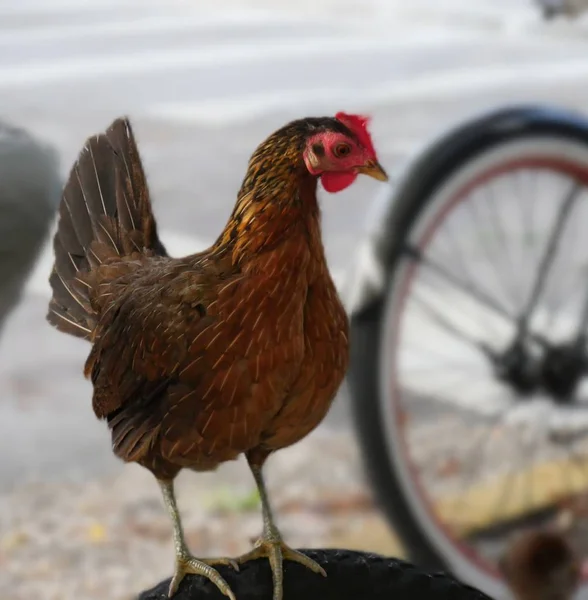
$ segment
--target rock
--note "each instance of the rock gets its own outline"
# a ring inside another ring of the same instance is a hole
[[[295,563],[286,562],[284,577],[284,600],[299,598],[307,600],[420,600],[489,600],[488,596],[477,590],[458,581],[449,575],[441,573],[427,573],[404,561],[368,553],[331,549],[327,550],[300,550],[324,566],[328,576],[324,578]],[[219,567],[219,571],[231,587],[238,600],[272,600],[272,579],[268,560],[262,559],[244,565],[238,573],[227,567]],[[187,576],[172,600],[221,600],[226,599],[212,583],[201,577]],[[137,600],[166,600],[170,580],[166,579],[152,589],[140,594]]]
[[[59,171],[59,158],[55,149],[30,135],[26,130],[0,121],[0,280],[2,284],[0,295],[0,331],[6,318],[19,301],[24,286],[41,251],[59,203],[62,184]]]

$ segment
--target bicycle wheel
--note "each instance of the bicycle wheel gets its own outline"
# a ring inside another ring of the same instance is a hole
[[[530,523],[544,524],[580,502],[588,490],[588,390],[585,384],[586,353],[579,323],[588,316],[588,237],[581,228],[588,222],[588,125],[579,117],[559,111],[524,107],[500,111],[465,124],[432,146],[408,173],[370,243],[385,272],[385,285],[359,294],[363,299],[351,318],[352,352],[349,379],[355,421],[368,472],[383,507],[414,561],[425,566],[447,568],[496,598],[506,593],[496,562],[510,533]],[[580,519],[572,530],[582,556],[588,556]]]

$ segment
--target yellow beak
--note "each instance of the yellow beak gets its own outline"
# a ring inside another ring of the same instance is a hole
[[[381,165],[377,161],[373,160],[369,160],[362,166],[357,168],[357,172],[363,174],[367,175],[379,181],[385,182],[389,179],[387,174]]]

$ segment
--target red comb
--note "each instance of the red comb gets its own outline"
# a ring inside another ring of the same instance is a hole
[[[375,156],[375,151],[370,134],[367,129],[367,125],[370,121],[370,117],[359,115],[352,115],[342,112],[338,112],[334,117],[341,122],[356,135],[363,146],[367,149]]]

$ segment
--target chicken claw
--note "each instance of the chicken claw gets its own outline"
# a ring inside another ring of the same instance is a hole
[[[291,548],[285,544],[275,524],[268,497],[261,466],[257,464],[248,456],[248,461],[258,489],[262,506],[263,522],[263,533],[254,546],[252,550],[236,559],[239,564],[260,558],[268,558],[273,576],[273,600],[283,600],[283,561],[288,560],[297,562],[316,573],[327,577],[326,573],[320,565],[305,555]]]
[[[246,562],[260,558],[268,558],[272,572],[273,578],[273,600],[283,600],[283,561],[288,560],[299,563],[312,571],[325,577],[327,576],[326,572],[318,563],[307,556],[291,548],[284,543],[277,532],[272,533],[259,539],[252,550],[236,559],[238,564],[242,564]]]
[[[208,579],[225,595],[231,600],[236,600],[235,596],[227,583],[213,566],[218,565],[228,565],[238,571],[239,569],[237,561],[224,557],[204,559],[198,559],[192,556],[188,550],[175,497],[173,481],[158,480],[162,493],[165,506],[173,523],[173,533],[176,558],[176,568],[169,587],[168,598],[172,598],[186,574],[202,575]]]
[[[232,566],[237,572],[239,569],[237,562],[229,558],[197,559],[187,554],[182,554],[177,556],[176,567],[175,572],[170,584],[167,598],[171,598],[176,592],[185,575],[189,574],[202,575],[208,579],[225,595],[231,600],[236,600],[235,596],[228,584],[213,566],[219,564]]]

